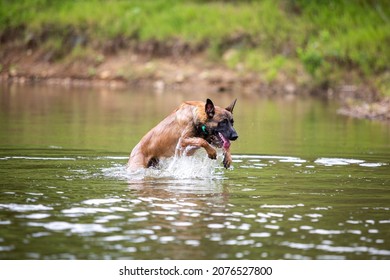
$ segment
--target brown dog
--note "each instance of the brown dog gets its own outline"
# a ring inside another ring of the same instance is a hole
[[[198,149],[202,147],[206,150],[209,158],[216,159],[217,153],[214,147],[219,148],[223,148],[224,154],[223,164],[226,169],[233,163],[230,152],[230,140],[235,140],[239,137],[233,126],[233,111],[236,101],[235,100],[225,109],[214,105],[210,99],[207,99],[206,103],[199,101],[188,101],[184,103],[145,135],[132,151],[128,163],[128,169],[132,171],[153,166],[157,166],[160,158],[169,157],[176,155],[192,155]]]

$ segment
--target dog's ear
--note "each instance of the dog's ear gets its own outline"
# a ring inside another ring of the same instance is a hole
[[[229,106],[225,108],[226,110],[232,113],[233,113],[233,110],[235,106],[237,99],[235,99]]]
[[[215,108],[213,102],[209,99],[207,99],[205,107],[205,111],[208,117],[209,118],[213,118],[215,114]]]

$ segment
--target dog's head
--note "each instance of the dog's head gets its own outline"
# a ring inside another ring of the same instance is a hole
[[[222,108],[214,105],[210,99],[207,99],[205,104],[204,111],[207,117],[205,122],[201,124],[198,129],[203,136],[205,140],[215,147],[227,149],[230,147],[230,141],[234,141],[239,137],[236,131],[233,126],[234,122],[233,117],[233,110],[237,99],[232,102],[227,108]]]

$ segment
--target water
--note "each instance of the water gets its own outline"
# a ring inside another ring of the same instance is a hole
[[[160,170],[147,170],[130,175],[125,167],[129,153],[145,132],[167,115],[183,100],[211,98],[218,105],[229,105],[234,95],[164,93],[158,94],[133,91],[114,91],[107,89],[68,89],[53,87],[7,87],[2,85],[0,99],[0,259],[390,259],[390,126],[383,123],[349,119],[335,114],[337,106],[310,99],[278,99],[272,100],[240,96],[235,111],[235,125],[240,138],[232,144],[233,168],[228,170],[222,168],[221,155],[217,161],[209,160],[203,151],[192,158],[163,161],[164,168]]]

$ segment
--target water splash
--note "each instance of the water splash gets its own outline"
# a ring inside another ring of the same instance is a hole
[[[181,157],[177,156],[160,160],[159,167],[155,168],[142,169],[135,171],[129,171],[125,165],[119,165],[109,168],[102,169],[104,176],[108,177],[119,178],[133,181],[134,180],[140,180],[157,178],[162,179],[162,178],[171,179],[223,179],[223,170],[222,161],[223,157],[222,150],[217,150],[217,160],[213,160],[209,159],[205,151],[199,150],[194,155],[189,157],[185,156]]]

